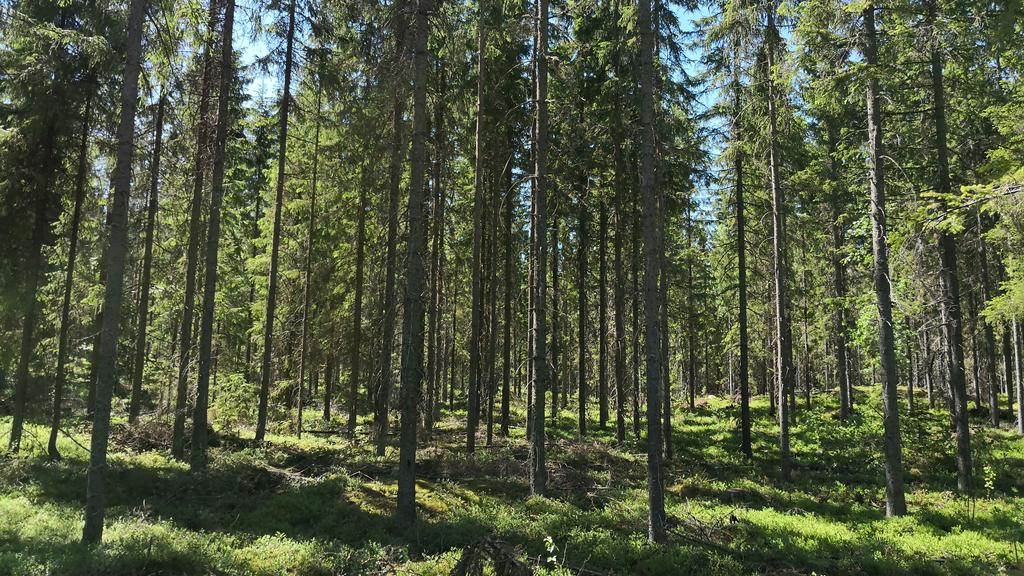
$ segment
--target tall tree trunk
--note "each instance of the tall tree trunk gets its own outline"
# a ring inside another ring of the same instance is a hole
[[[128,14],[124,72],[122,81],[115,166],[112,176],[113,191],[107,264],[107,280],[104,291],[103,312],[103,324],[101,328],[97,369],[96,402],[90,446],[83,533],[82,541],[86,544],[96,544],[102,540],[105,508],[105,483],[107,467],[107,450],[110,428],[111,401],[116,378],[117,353],[124,281],[124,272],[128,241],[128,203],[131,185],[135,134],[136,103],[138,98],[138,79],[142,62],[142,43],[143,27],[147,4],[146,0],[131,0]]]
[[[589,273],[588,269],[589,235],[588,227],[589,215],[587,200],[589,184],[587,172],[585,168],[581,174],[578,205],[578,281],[577,285],[578,301],[578,366],[577,383],[578,405],[578,428],[581,436],[587,435],[587,409],[589,401],[589,384],[587,374],[589,359],[589,349],[587,341],[588,311],[588,299],[587,280]]]
[[[640,0],[638,7],[638,21],[640,40],[640,97],[641,161],[640,184],[643,207],[642,225],[644,240],[645,267],[644,272],[644,300],[647,412],[648,510],[648,540],[662,544],[666,539],[664,496],[662,481],[662,446],[661,411],[662,373],[660,351],[660,312],[661,306],[658,282],[661,259],[658,250],[658,194],[655,177],[654,74],[653,66],[655,33],[652,22],[651,0]]]
[[[903,516],[906,512],[903,481],[902,446],[899,426],[898,379],[888,259],[883,162],[883,137],[879,90],[877,42],[875,23],[875,6],[870,2],[863,12],[866,43],[864,54],[868,69],[867,110],[869,161],[870,201],[872,224],[872,248],[874,260],[873,282],[876,297],[879,334],[879,354],[882,372],[883,442],[885,457],[886,487],[886,516]]]
[[[791,327],[788,307],[786,277],[787,272],[785,215],[786,203],[781,181],[778,137],[776,89],[774,77],[776,73],[776,59],[775,50],[778,34],[776,27],[775,4],[771,3],[768,8],[768,37],[766,41],[767,73],[767,97],[768,103],[770,185],[772,194],[773,240],[773,268],[775,295],[775,310],[777,349],[776,358],[776,384],[779,431],[780,469],[782,479],[788,482],[790,475],[789,416],[787,394],[794,385],[794,372],[792,355]]]
[[[280,106],[277,175],[274,210],[274,215],[265,317],[257,427],[254,440],[259,443],[265,439],[270,385],[273,380],[272,362],[274,335],[274,327],[277,299],[277,287],[283,206],[283,199],[286,175],[288,123],[291,98],[290,93],[293,63],[293,47],[294,43],[296,0],[291,0],[288,5],[288,22],[284,69],[284,81]]]
[[[829,226],[832,243],[831,260],[833,276],[833,285],[836,301],[833,311],[833,333],[835,340],[834,352],[837,371],[836,375],[839,389],[839,416],[842,421],[848,417],[851,409],[849,396],[850,382],[848,355],[846,296],[846,272],[843,260],[843,253],[845,242],[845,226],[842,205],[838,185],[830,196],[831,217]],[[838,131],[836,126],[830,124],[828,134],[830,177],[836,183],[839,179],[837,155],[838,141]]]
[[[51,459],[61,459],[57,444],[57,438],[63,415],[63,394],[67,373],[67,361],[69,344],[71,301],[81,220],[81,210],[84,199],[89,165],[88,154],[88,141],[92,109],[92,91],[87,95],[83,117],[75,183],[75,195],[69,234],[69,249],[65,275],[58,343],[57,369],[53,392],[50,433],[48,443],[48,454]],[[154,151],[154,161],[159,158],[159,153]],[[157,112],[161,117],[162,106]],[[156,142],[160,141],[159,131]]]
[[[364,282],[365,248],[368,175],[368,167],[364,164],[361,168],[362,174],[358,196],[356,242],[355,284],[352,322],[353,326],[352,339],[350,345],[350,360],[347,430],[350,436],[355,433],[358,410],[358,391],[360,380],[362,333],[362,317]]]
[[[694,308],[693,283],[692,227],[693,225],[691,207],[688,202],[686,213],[686,226],[687,254],[686,258],[687,276],[687,299],[686,303],[687,317],[687,331],[688,397],[690,410],[695,410],[695,400],[697,383],[696,372],[696,357],[695,353],[696,341],[696,316]]]
[[[417,439],[418,407],[424,368],[424,304],[426,229],[423,206],[425,198],[424,187],[426,168],[427,110],[427,44],[429,32],[428,14],[433,8],[433,0],[418,0],[412,5],[415,9],[413,86],[413,132],[411,145],[409,194],[408,199],[409,229],[407,260],[407,280],[403,328],[401,374],[401,411],[397,505],[397,516],[400,522],[411,523],[415,520],[415,463]]]
[[[471,326],[469,348],[467,430],[467,452],[472,454],[475,450],[476,434],[478,425],[480,405],[479,390],[480,368],[480,349],[482,345],[483,313],[483,278],[482,274],[484,210],[485,198],[483,170],[484,120],[483,105],[486,65],[486,40],[487,36],[486,17],[483,0],[478,0],[478,56],[475,149],[473,227],[471,273],[472,290],[471,311]]]
[[[199,359],[197,389],[193,418],[191,445],[191,470],[206,470],[208,439],[207,430],[211,367],[214,360],[212,354],[219,253],[221,208],[224,192],[224,187],[227,133],[230,120],[230,100],[234,77],[233,68],[233,45],[232,41],[235,0],[225,0],[224,16],[221,38],[221,57],[219,69],[220,81],[217,114],[210,208],[206,241],[206,254],[203,302],[199,342]]]
[[[739,354],[738,363],[741,411],[741,451],[748,459],[752,458],[750,400],[749,373],[749,347],[747,305],[746,229],[744,187],[744,174],[741,121],[741,93],[739,53],[739,41],[734,39],[732,61],[732,84],[733,98],[732,137],[737,144],[733,154],[736,240],[738,278],[738,320]]]
[[[548,104],[547,100],[548,62],[548,0],[537,0],[536,42],[536,145],[535,149],[536,211],[536,225],[538,233],[534,235],[531,249],[535,265],[535,297],[530,312],[533,322],[531,338],[533,343],[531,363],[533,367],[533,379],[531,383],[533,398],[529,477],[531,495],[545,495],[547,481],[545,435],[545,399],[548,376],[546,341],[547,244],[548,240],[547,205],[548,179]]]
[[[598,250],[599,270],[599,308],[598,312],[599,322],[599,332],[598,336],[599,350],[598,376],[599,384],[599,428],[604,429],[607,425],[609,414],[609,396],[607,372],[608,360],[607,340],[608,326],[607,251],[608,218],[607,203],[603,196],[599,200],[599,230],[598,234],[599,242]]]
[[[374,395],[374,405],[375,450],[378,456],[384,456],[389,424],[389,408],[391,400],[393,377],[393,352],[397,302],[396,276],[399,208],[402,171],[404,159],[404,118],[406,103],[404,68],[407,27],[407,15],[400,9],[394,18],[395,36],[395,62],[398,68],[397,77],[393,79],[392,142],[389,176],[389,187],[385,273],[385,286],[382,337],[380,356],[380,380]]]
[[[162,92],[159,98],[155,123],[155,141],[152,161],[150,167],[150,192],[148,201],[141,285],[141,292],[139,300],[138,323],[135,345],[135,358],[129,409],[129,423],[135,422],[141,410],[141,397],[146,353],[151,277],[152,258],[155,224],[158,205],[158,196],[164,113],[166,98]]]
[[[443,350],[438,354],[439,338],[443,308],[442,269],[444,262],[444,242],[446,195],[443,179],[447,146],[447,135],[445,131],[445,123],[447,88],[446,79],[442,62],[438,68],[440,94],[435,104],[434,117],[435,141],[434,145],[433,180],[434,203],[432,216],[431,279],[432,294],[430,300],[429,350],[427,376],[429,380],[425,413],[425,427],[428,433],[433,429],[436,418],[439,414],[438,392],[442,382],[440,365],[443,358]]]
[[[178,370],[174,416],[172,432],[172,455],[179,459],[184,458],[185,424],[187,413],[188,387],[188,377],[191,361],[195,308],[196,288],[204,183],[206,169],[209,128],[208,124],[210,93],[213,80],[213,59],[212,54],[219,0],[211,0],[209,8],[207,34],[202,58],[203,64],[203,73],[201,81],[199,108],[196,123],[196,147],[193,171],[193,189],[190,203],[189,236],[186,252],[186,271],[184,291],[184,299],[180,325]]]
[[[313,239],[316,222],[316,204],[318,159],[320,143],[320,122],[322,86],[318,78],[314,138],[314,147],[309,202],[304,270],[304,279],[302,305],[300,364],[296,390],[298,396],[297,435],[301,439],[303,423],[303,388],[310,355],[310,299],[312,283],[313,255],[314,250]]]
[[[513,259],[515,255],[513,228],[514,207],[516,195],[513,191],[506,191],[506,200],[504,208],[504,243],[505,247],[503,269],[504,284],[503,295],[504,299],[503,308],[503,350],[501,412],[500,417],[500,435],[508,436],[510,424],[511,366],[512,359],[511,348],[513,314],[512,310],[513,278]],[[553,245],[553,270],[557,270],[557,250]],[[553,338],[557,336],[556,320],[553,324]],[[557,295],[557,271],[554,275],[555,292]],[[557,345],[554,339],[552,345],[553,351]],[[554,233],[557,243],[557,224]]]
[[[551,309],[550,378],[551,402],[550,416],[553,423],[557,422],[559,411],[559,395],[561,387],[566,384],[560,381],[559,372],[561,348],[561,316],[560,312],[561,300],[560,265],[560,222],[558,208],[561,206],[557,205],[551,209],[551,226],[550,242],[552,293]]]
[[[614,356],[616,415],[616,440],[621,443],[625,441],[626,381],[625,289],[627,281],[623,264],[623,253],[626,230],[625,222],[626,218],[625,197],[627,193],[626,184],[625,163],[622,146],[623,135],[622,120],[615,123],[613,150],[614,178],[614,252],[613,256],[614,288]],[[617,103],[621,108],[621,96],[616,94]],[[616,13],[620,14],[620,5],[616,1]]]
[[[949,351],[946,355],[948,384],[953,402],[953,416],[956,426],[956,459],[958,471],[958,489],[967,492],[973,488],[972,475],[972,463],[965,380],[962,319],[959,278],[957,268],[955,239],[951,233],[941,229],[938,235],[938,246],[940,265],[940,308],[944,334]],[[949,167],[942,56],[937,39],[932,39],[931,52],[931,64],[933,111],[937,157],[936,192],[943,198],[947,197],[951,190]],[[927,2],[928,22],[934,24],[936,20],[936,8],[934,0]]]

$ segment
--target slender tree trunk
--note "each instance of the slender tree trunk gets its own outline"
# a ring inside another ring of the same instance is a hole
[[[768,102],[770,184],[772,193],[774,279],[777,350],[776,363],[777,404],[779,426],[780,470],[782,479],[787,482],[790,478],[789,415],[787,394],[794,385],[791,332],[786,281],[787,264],[786,259],[786,238],[785,219],[786,203],[781,181],[778,139],[776,90],[774,78],[776,71],[775,45],[778,38],[776,27],[775,6],[773,2],[768,8],[768,37],[766,41]]]
[[[587,171],[585,169],[581,175],[579,192],[578,219],[578,281],[577,285],[578,301],[578,367],[577,384],[578,406],[578,428],[581,436],[587,435],[587,408],[589,401],[589,384],[587,374],[589,358],[589,349],[587,341],[588,309],[588,294],[587,283],[588,273],[589,233],[588,229],[589,215],[587,200],[589,184]]]
[[[696,316],[694,308],[693,285],[692,228],[693,224],[690,204],[688,203],[686,213],[687,254],[686,258],[687,276],[687,299],[686,303],[687,317],[687,338],[688,390],[689,410],[695,410],[695,402],[697,382],[696,373],[696,359],[695,350],[696,328],[695,324]]]
[[[115,165],[112,177],[113,191],[107,264],[107,282],[104,289],[103,324],[101,328],[97,369],[96,402],[90,446],[83,533],[82,541],[86,544],[98,544],[102,538],[104,524],[107,460],[107,450],[110,428],[111,401],[116,378],[117,351],[119,336],[119,323],[123,299],[124,271],[128,243],[127,230],[135,135],[136,104],[138,97],[138,79],[142,62],[142,43],[143,27],[147,4],[146,0],[132,0],[129,6],[125,52],[125,66],[122,82]]]
[[[557,422],[559,411],[559,395],[560,389],[559,372],[561,345],[561,329],[560,306],[561,302],[560,269],[560,221],[557,209],[553,209],[551,216],[551,229],[550,242],[552,281],[551,324],[551,368],[550,372],[551,406],[550,414],[553,423]]]
[[[536,209],[536,225],[538,232],[534,236],[531,248],[535,265],[534,279],[536,296],[530,311],[533,320],[532,351],[533,379],[531,383],[533,398],[529,477],[531,494],[541,496],[545,494],[547,481],[545,435],[545,410],[544,405],[548,378],[546,312],[548,215],[547,210],[548,176],[548,104],[547,100],[548,62],[548,0],[537,0],[536,44],[537,49],[536,70],[536,144],[535,151]]]
[[[69,342],[71,302],[81,219],[81,211],[86,189],[88,166],[88,144],[92,107],[92,92],[87,95],[83,118],[75,186],[75,197],[70,226],[68,259],[65,274],[64,286],[58,342],[57,371],[53,391],[50,433],[48,443],[48,454],[51,459],[61,459],[57,446],[57,438],[63,415],[63,394],[67,373],[67,362]],[[159,158],[159,153],[154,152],[154,159]],[[159,117],[162,108],[157,109]],[[157,142],[161,141],[158,134]]]
[[[424,313],[423,290],[425,283],[426,222],[424,217],[427,125],[427,46],[429,31],[428,13],[433,9],[433,0],[418,0],[412,5],[415,9],[413,86],[413,130],[410,163],[410,177],[408,201],[409,229],[407,263],[407,283],[404,310],[401,373],[401,412],[397,507],[397,517],[401,523],[411,523],[416,519],[415,500],[415,463],[417,440],[418,408],[424,367]]]
[[[438,392],[441,380],[440,364],[444,353],[438,354],[439,337],[443,307],[442,270],[443,263],[446,193],[443,183],[447,137],[445,130],[446,96],[447,88],[443,65],[439,64],[438,71],[440,87],[440,94],[435,105],[434,116],[435,143],[434,144],[433,181],[434,203],[432,217],[431,277],[430,282],[432,289],[430,300],[429,348],[427,376],[429,380],[427,390],[427,406],[425,410],[425,427],[428,434],[433,430],[435,419],[439,415]]]
[[[607,250],[608,218],[606,201],[602,196],[599,200],[599,244],[598,248],[599,270],[599,332],[598,336],[599,350],[598,378],[599,382],[599,428],[604,429],[607,425],[609,414],[608,365],[607,334],[608,328]]]
[[[269,391],[273,378],[272,360],[274,336],[274,327],[277,299],[277,287],[283,206],[283,199],[286,175],[288,123],[291,97],[290,93],[293,63],[293,47],[294,43],[296,0],[292,0],[288,5],[288,19],[284,71],[284,81],[280,106],[277,175],[270,263],[264,329],[264,338],[261,367],[261,378],[257,426],[255,436],[256,443],[263,442],[266,434]]]
[[[301,439],[303,423],[303,386],[309,360],[310,350],[309,334],[311,321],[310,314],[310,298],[312,282],[313,256],[314,249],[313,239],[316,222],[316,203],[318,160],[320,141],[321,86],[318,79],[316,102],[316,114],[314,134],[314,147],[309,204],[304,271],[304,280],[302,304],[300,363],[296,392],[298,396],[297,435]]]
[[[741,109],[742,87],[740,81],[739,40],[734,40],[732,70],[733,111],[732,126],[732,137],[737,144],[733,154],[736,238],[738,281],[738,320],[739,354],[738,363],[741,411],[740,427],[741,435],[741,451],[747,459],[752,458],[750,400],[749,373],[749,348],[747,302],[746,229],[744,187],[744,157],[742,148]]]
[[[507,195],[504,211],[504,233],[505,239],[504,282],[503,297],[504,295],[503,349],[502,385],[500,435],[508,436],[510,426],[511,364],[512,360],[511,353],[512,326],[513,318],[512,306],[513,282],[513,260],[515,253],[513,233],[513,220],[516,195],[513,191],[506,191]],[[557,346],[557,328],[553,328],[552,350]],[[553,269],[557,271],[557,256],[553,256]],[[554,275],[555,289],[557,295],[557,272]],[[557,238],[557,226],[555,235]]]
[[[483,321],[483,278],[482,274],[484,210],[485,198],[483,171],[483,138],[484,122],[483,105],[486,65],[486,15],[482,0],[478,0],[478,58],[475,151],[475,173],[471,275],[472,279],[471,326],[469,349],[469,380],[467,420],[467,453],[475,452],[476,433],[478,425],[480,405],[479,390],[480,366],[480,349],[483,343],[482,337]]]
[[[396,274],[397,262],[400,191],[404,153],[404,118],[406,103],[405,85],[406,79],[400,70],[393,84],[392,146],[389,180],[388,215],[382,341],[380,356],[380,380],[374,398],[374,422],[376,455],[384,456],[389,426],[389,408],[391,400],[393,377],[393,352],[397,302]],[[399,70],[404,69],[407,26],[407,15],[400,9],[394,18],[395,34],[395,61]]]
[[[220,78],[213,167],[211,178],[212,189],[206,243],[206,254],[203,302],[199,342],[199,362],[196,401],[194,409],[191,445],[191,470],[206,470],[208,441],[207,432],[208,410],[213,340],[220,234],[221,207],[224,193],[225,164],[227,132],[230,121],[230,101],[233,82],[233,45],[232,41],[235,0],[226,0],[222,32],[221,58],[219,70]]]
[[[1014,319],[1012,326],[1014,345],[1014,373],[1016,385],[1016,392],[1018,400],[1017,405],[1017,430],[1018,434],[1024,435],[1024,371],[1022,371],[1022,341],[1021,326],[1020,322]]]
[[[135,355],[134,370],[129,408],[129,423],[136,422],[141,409],[141,400],[147,340],[153,244],[156,217],[158,206],[158,196],[163,123],[166,98],[162,92],[159,98],[155,123],[155,140],[153,156],[150,167],[150,193],[148,201],[141,285],[141,292],[139,300],[138,325],[135,344]]]
[[[946,371],[953,404],[953,415],[956,426],[956,459],[958,471],[958,488],[968,493],[973,487],[971,454],[964,365],[963,334],[960,289],[956,258],[956,243],[951,233],[942,229],[938,236],[938,247],[940,263],[940,308],[944,334],[949,351],[946,355],[947,365]],[[942,56],[937,41],[933,39],[931,49],[931,66],[933,106],[933,115],[937,156],[936,190],[940,197],[946,197],[951,191],[949,168]],[[934,0],[928,0],[928,21],[934,24],[936,18]]]
[[[652,22],[651,0],[640,0],[638,7],[638,21],[640,41],[640,97],[641,161],[640,184],[643,207],[642,224],[644,239],[644,301],[647,410],[648,503],[649,541],[662,544],[666,539],[664,496],[662,481],[662,447],[661,410],[662,374],[660,351],[660,311],[662,304],[658,287],[659,269],[661,261],[657,236],[658,202],[655,175],[654,76],[653,66],[655,33]]]
[[[885,457],[886,487],[886,516],[903,516],[906,512],[903,481],[902,447],[899,424],[898,393],[898,378],[888,259],[883,162],[883,136],[879,89],[877,43],[874,5],[870,3],[863,11],[866,43],[864,54],[868,68],[867,109],[869,161],[870,201],[872,224],[872,248],[874,260],[873,282],[876,297],[879,333],[879,354],[882,372],[883,442]]]
[[[203,55],[203,75],[201,81],[199,108],[196,129],[197,135],[189,225],[189,238],[186,250],[186,272],[179,342],[178,374],[172,436],[172,455],[179,459],[184,458],[185,424],[187,414],[188,386],[188,377],[191,361],[195,308],[196,289],[204,183],[208,153],[209,128],[208,124],[210,93],[213,80],[213,59],[212,54],[219,1],[211,1],[208,16],[207,35]]]
[[[615,133],[613,146],[614,180],[615,191],[614,202],[614,252],[613,256],[614,282],[614,357],[616,412],[616,440],[621,443],[625,441],[626,381],[625,287],[628,280],[625,275],[623,263],[623,253],[626,229],[625,223],[626,215],[625,203],[626,189],[625,161],[623,156],[622,143],[623,138],[622,121],[615,123]],[[616,1],[616,13],[620,14],[620,6]],[[617,96],[617,102],[621,105],[621,98]]]
[[[350,363],[347,430],[350,436],[355,433],[358,410],[358,391],[360,378],[362,333],[362,317],[364,282],[365,250],[367,195],[368,182],[366,176],[368,169],[365,163],[362,167],[363,175],[358,195],[357,218],[355,279],[353,313],[352,319],[353,329],[350,351]]]

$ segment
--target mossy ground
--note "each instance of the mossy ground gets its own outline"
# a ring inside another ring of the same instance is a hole
[[[103,546],[91,548],[79,544],[85,481],[87,435],[83,428],[60,440],[64,461],[50,462],[43,454],[44,425],[30,425],[21,456],[0,456],[0,574],[449,574],[464,548],[490,534],[517,547],[555,574],[1024,574],[1024,440],[1010,431],[986,429],[979,415],[972,438],[979,486],[971,499],[957,494],[948,419],[942,411],[902,413],[909,515],[899,519],[884,518],[879,407],[875,393],[864,388],[856,414],[841,424],[831,398],[816,396],[812,410],[801,409],[793,429],[794,481],[778,481],[774,424],[764,399],[754,400],[754,461],[738,457],[737,411],[730,401],[711,398],[693,411],[678,409],[674,419],[675,458],[666,465],[667,507],[673,526],[668,546],[646,544],[646,470],[644,446],[632,438],[621,446],[614,441],[614,424],[579,440],[572,411],[567,409],[552,426],[549,451],[550,491],[548,498],[528,498],[526,486],[527,449],[521,427],[470,457],[462,453],[464,412],[448,413],[418,458],[420,520],[413,529],[400,529],[393,521],[396,449],[377,459],[364,433],[355,438],[274,435],[260,448],[229,434],[212,450],[210,472],[195,477],[163,449],[134,452],[115,434],[111,459],[108,524]],[[5,439],[11,420],[2,419],[0,433]],[[316,423],[316,428],[341,427],[336,423]]]

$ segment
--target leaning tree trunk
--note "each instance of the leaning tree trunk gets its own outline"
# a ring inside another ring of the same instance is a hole
[[[147,4],[146,0],[131,0],[128,13],[125,67],[122,81],[115,165],[111,180],[113,185],[107,267],[107,282],[104,289],[103,324],[101,328],[97,369],[96,402],[90,446],[83,533],[82,541],[87,545],[101,542],[104,523],[108,440],[110,429],[111,402],[115,383],[120,320],[123,297],[125,263],[128,245],[128,217],[135,135],[136,104],[138,97],[138,79],[142,62],[142,45],[143,25]]]
[[[874,260],[873,282],[876,297],[879,333],[879,354],[882,371],[883,442],[885,458],[886,486],[886,516],[903,516],[906,512],[903,481],[902,446],[899,426],[898,379],[888,259],[883,162],[883,138],[879,91],[877,43],[874,5],[870,3],[863,11],[866,43],[864,54],[868,68],[867,109],[869,164],[869,177],[871,193],[870,204],[872,224],[872,249]]]
[[[640,42],[640,97],[641,161],[640,184],[643,207],[642,225],[645,262],[644,275],[644,307],[647,408],[648,515],[649,528],[648,537],[651,542],[662,543],[666,540],[666,524],[662,476],[661,384],[662,373],[660,353],[660,312],[661,306],[658,282],[661,258],[658,252],[658,192],[655,184],[655,130],[653,118],[654,98],[654,32],[652,21],[651,0],[640,0],[638,14]]]
[[[273,379],[272,362],[274,335],[274,327],[277,299],[277,285],[280,249],[284,190],[286,177],[288,122],[291,98],[290,93],[293,63],[293,47],[294,43],[296,0],[291,0],[288,6],[288,21],[284,69],[284,81],[280,109],[277,176],[270,262],[264,328],[264,337],[261,367],[261,378],[256,432],[255,439],[258,443],[265,439],[270,385]]]
[[[530,312],[533,321],[532,352],[533,379],[531,385],[533,396],[529,478],[531,495],[545,495],[547,481],[545,435],[545,399],[548,376],[546,341],[547,244],[548,140],[548,104],[547,100],[548,62],[548,0],[538,0],[535,42],[537,51],[535,88],[536,108],[535,190],[536,224],[538,233],[534,235],[531,249],[535,265],[535,296]]]
[[[416,0],[415,9],[413,92],[413,133],[411,147],[409,193],[408,200],[409,230],[407,260],[407,280],[403,329],[403,348],[401,370],[401,411],[397,503],[397,516],[400,522],[411,523],[415,520],[415,465],[419,398],[423,376],[424,350],[424,304],[426,229],[423,206],[426,165],[427,112],[427,44],[429,32],[428,14],[433,8],[433,0]]]
[[[206,470],[208,439],[207,431],[211,368],[215,363],[212,353],[219,255],[221,209],[224,191],[227,131],[230,120],[230,102],[233,83],[233,45],[232,41],[235,0],[226,0],[221,38],[221,58],[219,68],[220,79],[214,150],[214,159],[211,180],[211,195],[206,243],[204,290],[200,325],[198,375],[191,442],[191,470]]]
[[[50,433],[48,443],[48,454],[51,459],[61,458],[57,445],[57,438],[63,415],[63,394],[67,373],[67,363],[69,340],[71,301],[81,219],[81,211],[85,193],[88,168],[88,136],[90,128],[92,95],[91,91],[87,96],[83,119],[76,177],[74,205],[70,227],[68,260],[66,266],[60,325],[58,339],[58,349],[57,370],[53,391]],[[158,128],[157,142],[161,141]],[[159,154],[155,152],[154,157],[159,159]]]
[[[153,158],[150,167],[150,193],[148,202],[140,296],[139,300],[138,327],[136,336],[134,370],[129,407],[129,423],[136,422],[141,409],[141,400],[147,340],[153,245],[156,216],[157,212],[163,125],[166,97],[162,92],[159,98],[155,124],[155,140]]]
[[[946,343],[949,348],[946,358],[948,382],[953,404],[953,418],[956,430],[956,460],[958,472],[958,489],[967,492],[972,489],[972,460],[969,429],[964,361],[962,314],[955,239],[948,230],[940,230],[938,237],[938,246],[940,265],[940,311]],[[931,68],[933,100],[933,115],[937,156],[937,175],[936,190],[941,198],[947,198],[951,190],[949,166],[942,55],[938,45],[934,43],[931,48]],[[934,24],[936,8],[934,0],[929,0],[928,5],[928,21]]]

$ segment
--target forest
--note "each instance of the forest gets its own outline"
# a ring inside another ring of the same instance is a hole
[[[2,0],[0,15],[0,575],[561,575],[1024,575],[1024,4],[1005,0]]]

